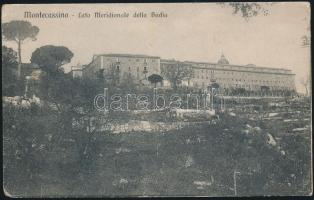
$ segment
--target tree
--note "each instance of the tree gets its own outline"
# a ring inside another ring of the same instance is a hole
[[[136,91],[138,84],[135,77],[132,74],[125,72],[123,73],[123,77],[119,83],[120,84],[116,87],[109,87],[110,90],[116,90],[120,92],[125,92]]]
[[[4,135],[5,141],[4,146],[4,155],[5,159],[4,166],[6,188],[11,192],[18,193],[20,187],[26,190],[31,190],[22,183],[31,182],[30,187],[34,187],[33,182],[42,181],[40,174],[45,173],[41,169],[53,168],[46,174],[49,176],[55,176],[56,180],[62,180],[61,174],[73,173],[77,172],[83,175],[86,170],[94,166],[93,162],[99,154],[99,147],[102,145],[97,137],[97,133],[102,125],[113,119],[115,115],[109,114],[105,118],[103,112],[97,112],[93,107],[93,99],[95,95],[100,93],[104,86],[102,83],[84,79],[74,79],[69,75],[60,72],[57,77],[51,80],[51,93],[45,101],[48,102],[42,107],[38,107],[34,104],[29,108],[19,108],[8,105],[4,105],[4,113],[6,116],[3,123],[5,128]]]
[[[227,5],[233,9],[233,14],[236,14],[241,13],[243,18],[244,18],[247,20],[252,17],[258,16],[258,15],[262,13],[265,16],[269,14],[269,10],[267,7],[267,6],[271,6],[275,3],[265,3],[247,2],[233,2],[231,3],[219,3],[220,5],[225,6]]]
[[[61,46],[46,45],[36,49],[32,54],[31,59],[31,63],[37,64],[42,70],[51,75],[58,72],[59,71],[61,66],[70,62],[73,56],[73,54],[67,47]]]
[[[14,91],[16,82],[16,76],[14,72],[14,71],[17,67],[18,63],[17,62],[17,53],[12,49],[5,46],[2,46],[2,69],[3,77],[2,75],[3,91],[4,95],[9,95]]]
[[[219,87],[220,87],[218,83],[214,82],[216,83],[211,84],[210,88],[211,87],[212,88],[219,89]]]
[[[70,62],[73,54],[68,48],[63,46],[59,46],[47,45],[36,49],[32,54],[31,59],[31,63],[36,64],[44,71],[41,82],[40,86],[41,96],[44,99],[49,99],[49,96],[53,93],[59,93],[58,90],[53,90],[57,88],[53,86],[57,83],[67,79],[61,67],[63,65]],[[63,85],[64,88],[68,85]]]
[[[153,84],[154,84],[155,89],[157,84],[158,83],[163,81],[163,77],[157,74],[153,74],[148,77],[148,81],[149,81]]]
[[[219,89],[220,87],[218,83],[215,82],[213,83],[206,88],[209,89],[210,93],[213,93],[213,95],[217,95],[215,94],[220,93]]]
[[[17,75],[19,79],[21,75],[21,66],[22,62],[21,57],[21,47],[22,43],[28,39],[35,40],[37,35],[40,29],[36,26],[32,26],[31,22],[25,21],[15,21],[10,21],[10,22],[2,24],[2,36],[5,40],[9,41],[13,41],[17,43],[18,47],[18,71]]]
[[[175,64],[173,64],[165,68],[163,73],[166,78],[170,81],[174,90],[177,90],[177,85],[181,83],[184,80],[189,80],[193,75],[193,69],[189,66],[183,63],[178,62]]]
[[[255,17],[261,14],[261,13],[265,16],[267,16],[270,12],[270,7],[275,4],[274,2],[270,3],[266,3],[246,2],[234,2],[230,3],[217,3],[224,7],[227,6],[231,7],[233,10],[233,14],[237,14],[240,13],[244,19],[248,21],[250,18]],[[306,48],[310,47],[311,43],[311,36],[310,27],[307,27],[306,34],[304,34],[301,38],[301,46],[302,48]]]
[[[18,67],[17,56],[17,52],[16,52],[12,49],[5,46],[2,46],[2,75],[3,73],[2,80],[3,85],[2,87],[3,95],[6,96],[11,96],[20,95],[24,88],[22,80],[18,80],[16,73],[17,67]]]
[[[93,100],[96,95],[102,93],[106,86],[101,76],[97,80],[83,79],[73,79],[69,74],[65,74],[60,68],[65,64],[71,61],[73,54],[67,47],[59,47],[48,45],[35,50],[32,55],[31,62],[37,64],[46,73],[42,80],[41,84],[43,96],[40,98],[45,101],[45,108],[52,111],[57,117],[57,125],[61,130],[55,134],[56,146],[59,146],[58,142],[67,139],[74,140],[76,148],[80,157],[79,161],[80,163],[79,167],[91,164],[92,159],[96,154],[92,152],[95,150],[96,145],[94,144],[96,135],[103,125],[105,125],[114,119],[115,114],[109,113],[105,114],[97,111],[93,106]]]
[[[108,66],[108,70],[105,71],[105,69],[101,69],[97,72],[96,73],[96,78],[101,79],[102,79],[105,84],[108,83],[110,83],[111,87],[115,87],[119,85],[120,83],[120,77],[121,73],[119,64],[115,63],[117,64],[110,64],[112,65]]]

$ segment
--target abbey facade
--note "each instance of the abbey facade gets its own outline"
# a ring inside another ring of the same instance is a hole
[[[180,82],[181,86],[200,89],[205,89],[214,84],[219,87],[219,91],[228,91],[236,89],[244,89],[247,91],[258,91],[262,90],[275,91],[295,91],[295,74],[293,74],[291,70],[280,68],[275,68],[261,67],[250,64],[243,66],[230,64],[223,54],[217,63],[194,62],[188,61],[166,60],[156,56],[125,54],[102,54],[100,55],[94,55],[93,60],[82,69],[82,76],[92,78],[101,75],[108,79],[116,79],[120,81],[131,79],[140,84],[150,84],[147,80],[148,77],[153,74],[158,74],[164,78],[163,83],[158,86],[161,87],[170,87],[170,82],[165,75],[168,68],[175,67],[181,67],[183,66],[189,68],[193,73]]]

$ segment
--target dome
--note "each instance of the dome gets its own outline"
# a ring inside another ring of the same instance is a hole
[[[222,54],[220,59],[218,60],[218,64],[229,64],[229,61],[225,58],[224,54]]]

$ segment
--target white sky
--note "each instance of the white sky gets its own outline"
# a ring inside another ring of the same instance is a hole
[[[307,29],[310,25],[310,5],[306,3],[277,3],[270,7],[270,14],[266,16],[260,15],[247,21],[239,15],[233,15],[231,8],[225,7],[212,3],[190,3],[188,4],[99,4],[19,5],[4,5],[2,12],[2,21],[7,22],[13,20],[26,20],[39,27],[40,31],[36,41],[28,41],[22,47],[22,62],[29,62],[32,53],[35,49],[48,44],[68,47],[74,54],[72,61],[69,65],[86,64],[91,61],[93,54],[110,53],[121,53],[142,54],[185,60],[211,62],[217,62],[222,51],[231,64],[245,65],[250,63],[260,66],[292,69],[296,76],[296,85],[298,90],[304,92],[304,88],[300,84],[300,79],[310,75],[310,48],[301,48],[301,36],[309,34]],[[81,19],[77,17],[79,12],[88,12],[92,15],[96,12],[113,12],[117,13],[128,12],[132,15],[135,12],[146,12],[149,16],[150,12],[162,12],[167,13],[167,18],[157,18],[135,19],[131,17],[119,19],[96,19],[92,17],[88,19]],[[72,18],[66,19],[24,19],[24,11],[39,12],[69,12]],[[17,50],[17,45],[12,42],[4,42],[4,44]]]

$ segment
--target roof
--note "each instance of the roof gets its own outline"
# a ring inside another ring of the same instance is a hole
[[[224,67],[225,66],[232,66],[244,68],[251,69],[262,69],[279,70],[283,70],[288,72],[293,70],[282,68],[277,68],[269,67],[265,67],[257,66],[252,64],[244,65],[227,64],[223,64]],[[185,61],[186,63],[201,64],[219,65],[222,65],[222,64],[213,63],[205,62],[201,62],[189,61]]]
[[[291,72],[291,70],[289,69],[282,68],[264,67],[257,66],[253,64],[242,65],[238,65],[230,64],[228,60],[225,57],[223,53],[217,63],[203,62],[188,61],[184,61],[184,63],[195,64],[211,65],[226,66],[231,66],[244,68],[249,69],[260,69],[277,70],[282,70],[286,72]],[[173,59],[161,59],[161,63],[167,63],[182,62]]]
[[[97,54],[94,56],[99,56],[114,57],[125,57],[140,58],[154,58],[159,59],[161,58],[157,56],[153,56],[138,54],[115,54],[111,53],[113,54],[109,53],[111,54]]]
[[[180,61],[173,59],[161,59],[160,62],[163,63],[184,63],[187,61]]]

